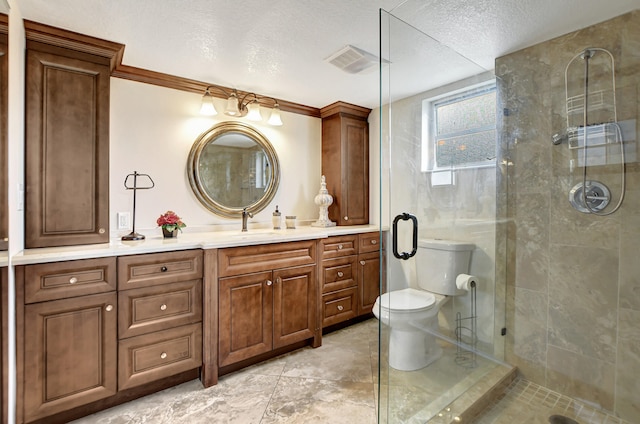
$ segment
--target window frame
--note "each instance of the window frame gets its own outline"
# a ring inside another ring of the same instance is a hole
[[[495,153],[490,160],[486,160],[475,162],[469,162],[464,164],[444,166],[437,166],[436,161],[437,139],[441,138],[437,133],[437,108],[483,95],[491,92],[495,93],[497,103],[497,86],[495,78],[479,84],[469,85],[456,90],[449,91],[441,95],[423,100],[422,114],[423,126],[421,163],[421,172],[434,172],[447,171],[461,169],[471,169],[493,167],[496,165],[496,157]],[[495,147],[497,150],[497,105],[496,107],[495,124],[453,133],[447,133],[448,136],[460,136],[473,134],[491,130],[496,131]]]

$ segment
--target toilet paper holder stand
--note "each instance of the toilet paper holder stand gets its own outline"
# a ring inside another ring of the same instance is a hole
[[[469,292],[471,297],[470,315],[464,318],[460,312],[456,312],[456,327],[455,331],[456,339],[456,352],[455,363],[466,368],[473,368],[477,367],[476,353],[477,343],[477,315],[476,308],[477,304],[476,295],[476,281],[470,282],[470,288]]]

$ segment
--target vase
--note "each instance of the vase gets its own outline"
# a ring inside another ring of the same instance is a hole
[[[178,234],[178,229],[174,229],[173,231],[170,231],[163,227],[162,230],[164,239],[165,238],[177,238]]]

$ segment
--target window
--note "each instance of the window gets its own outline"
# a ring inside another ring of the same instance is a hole
[[[433,171],[488,166],[495,165],[496,147],[496,90],[495,83],[470,89],[445,97],[424,101],[423,115],[427,122],[423,139],[422,171]]]

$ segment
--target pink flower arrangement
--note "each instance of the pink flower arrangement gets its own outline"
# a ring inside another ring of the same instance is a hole
[[[182,228],[186,227],[186,225],[176,213],[172,211],[168,211],[163,214],[157,219],[157,225],[170,232],[172,232],[178,229],[182,232]]]

